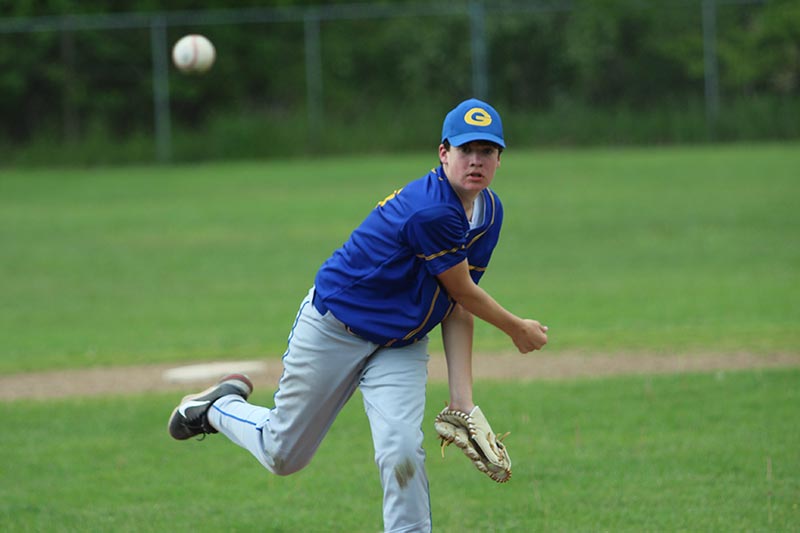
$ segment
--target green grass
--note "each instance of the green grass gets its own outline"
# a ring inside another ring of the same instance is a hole
[[[0,185],[0,373],[39,369],[204,359],[280,356],[297,307],[319,265],[347,236],[379,199],[436,164],[434,151],[429,154],[161,167],[2,170]],[[549,350],[612,351],[796,351],[800,345],[800,171],[800,148],[796,143],[687,148],[508,151],[494,184],[507,209],[503,236],[483,285],[513,312],[542,320],[551,327]],[[505,335],[479,323],[477,351],[513,350]]]
[[[508,440],[515,475],[507,485],[497,485],[478,472],[452,447],[442,461],[430,422],[447,392],[443,384],[430,385],[425,427],[435,531],[794,531],[800,523],[800,430],[795,420],[800,409],[800,369],[779,371],[638,377],[542,383],[476,383],[476,393],[497,431],[513,431]],[[139,397],[0,403],[3,430],[0,434],[0,520],[4,531],[380,531],[380,485],[372,459],[371,441],[359,394],[343,411],[308,469],[286,479],[268,474],[244,451],[217,435],[200,442],[174,442],[166,434],[165,421],[179,394]],[[256,403],[271,402],[271,390],[258,390],[253,398]]]
[[[486,287],[502,301],[511,301],[520,309],[527,309],[552,325],[553,345],[586,350],[649,349],[659,351],[690,350],[798,350],[800,330],[794,326],[800,318],[800,153],[796,145],[754,147],[738,146],[710,149],[607,150],[537,154],[509,161],[502,170],[514,178],[499,178],[496,187],[505,201],[509,221]],[[487,330],[486,336],[499,341],[499,334]]]
[[[380,198],[436,163],[426,155],[151,167],[0,171],[0,373],[56,368],[281,355],[295,310],[319,265]],[[797,144],[722,147],[507,151],[494,186],[504,201],[507,222],[484,286],[511,310],[551,325],[549,351],[630,351],[797,352],[800,345],[800,150]],[[454,448],[442,461],[430,424],[447,391],[443,384],[430,384],[425,426],[435,531],[794,531],[800,523],[800,369],[525,383],[476,382],[475,395],[497,431],[508,431],[515,477],[503,487],[478,474]],[[269,475],[244,451],[216,435],[201,443],[170,441],[165,420],[180,395],[157,395],[0,403],[0,523],[5,531],[380,531],[380,489],[368,426],[357,395],[338,419],[311,466],[286,479]],[[477,324],[477,351],[512,350],[509,340],[489,326]],[[269,404],[273,390],[262,389],[254,394],[255,403]]]

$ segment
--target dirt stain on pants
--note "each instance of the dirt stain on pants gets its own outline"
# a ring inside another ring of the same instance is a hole
[[[406,459],[404,462],[396,466],[394,470],[395,476],[398,483],[401,488],[405,488],[410,480],[415,474],[415,468],[413,464],[410,459]]]

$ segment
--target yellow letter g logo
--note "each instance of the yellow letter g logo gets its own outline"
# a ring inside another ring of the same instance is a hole
[[[464,116],[464,121],[468,124],[476,126],[489,126],[492,122],[492,117],[487,111],[479,107],[475,107],[468,110]]]

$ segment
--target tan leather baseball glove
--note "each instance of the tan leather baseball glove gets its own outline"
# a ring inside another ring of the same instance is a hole
[[[444,458],[444,449],[452,443],[456,444],[471,461],[478,470],[486,474],[498,483],[505,483],[511,478],[511,461],[505,445],[501,442],[508,434],[500,436],[493,432],[488,421],[478,406],[475,406],[471,412],[467,413],[445,407],[436,417],[434,426],[442,441],[442,454]]]

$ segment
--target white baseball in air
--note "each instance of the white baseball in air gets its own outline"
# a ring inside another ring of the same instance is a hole
[[[187,73],[201,73],[210,69],[214,62],[216,57],[216,52],[214,46],[205,36],[197,34],[189,34],[178,40],[174,46],[172,52],[172,57],[174,65],[181,71]]]

